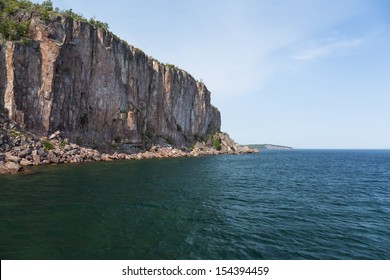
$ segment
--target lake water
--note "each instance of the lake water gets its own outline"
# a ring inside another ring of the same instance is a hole
[[[258,154],[215,156],[196,158],[169,159],[36,167],[31,175],[0,176],[0,259],[390,259],[390,151],[348,150],[292,150],[288,151],[266,151]]]

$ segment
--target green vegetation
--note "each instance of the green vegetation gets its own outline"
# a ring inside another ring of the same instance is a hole
[[[49,13],[53,11],[53,3],[50,1],[44,1],[41,5],[41,10],[40,8],[41,15],[41,19],[46,20],[48,20],[50,18],[50,14]]]
[[[119,136],[115,136],[117,137],[113,137],[115,138],[113,139],[115,143],[120,143],[121,141],[121,137]]]
[[[88,20],[83,15],[76,12],[71,9],[62,10],[53,6],[53,2],[50,0],[43,1],[41,4],[35,3],[29,0],[0,0],[0,40],[3,39],[13,41],[21,41],[25,43],[31,42],[28,38],[28,33],[30,22],[25,19],[30,17],[27,13],[34,13],[34,17],[38,16],[43,21],[48,21],[52,18],[60,16],[70,18],[82,22],[88,23],[96,28],[107,31],[110,36],[128,46],[132,51],[144,53],[143,51],[129,44],[111,32],[108,23],[100,21],[93,17]],[[162,64],[166,67],[176,71],[180,70],[176,65],[166,63],[168,64]],[[149,59],[161,64],[158,60],[150,56]]]
[[[75,12],[71,9],[67,9],[69,10],[63,10],[59,13],[66,17],[71,18],[75,20],[82,21],[82,22],[86,22],[86,20],[82,15]]]
[[[27,32],[30,22],[28,21],[21,21],[16,19],[12,17],[21,9],[24,9],[28,7],[29,3],[28,1],[18,1],[4,0],[0,0],[0,37],[7,40],[19,40],[26,36]]]
[[[20,132],[13,130],[9,132],[8,131],[8,136],[13,138],[19,136],[20,136]]]
[[[109,30],[109,26],[108,23],[102,22],[98,20],[95,19],[95,17],[93,17],[89,19],[89,23],[94,26],[98,28],[104,29],[105,30]]]
[[[215,138],[213,142],[213,146],[216,150],[220,151],[222,149],[221,142],[219,138]]]
[[[149,56],[149,58],[152,62],[153,61],[157,63],[160,63],[160,61],[159,61],[153,57],[151,56]]]
[[[52,1],[48,0],[50,1],[43,1],[41,5],[42,8],[48,11],[53,11],[53,5]]]
[[[178,67],[173,64],[166,63],[165,66],[174,70],[180,70]]]
[[[4,39],[15,41],[13,40],[19,40],[24,37],[25,37],[28,29],[29,22],[17,22],[12,20],[8,20],[8,19],[3,20],[3,18],[1,15],[0,26],[0,33]]]
[[[54,146],[49,140],[45,139],[41,141],[42,145],[43,145],[45,150],[53,150],[54,148]]]
[[[51,0],[44,1],[40,4],[34,3],[28,0],[0,0],[0,36],[4,39],[13,41],[17,40],[21,40],[26,37],[30,22],[23,19],[21,12],[33,12],[39,14],[40,18],[45,21],[50,19],[50,16],[62,16],[89,23],[97,28],[103,29],[107,31],[109,30],[109,26],[107,23],[97,20],[93,17],[88,20],[81,15],[75,12],[71,9],[67,10],[62,10],[53,7],[53,4]]]

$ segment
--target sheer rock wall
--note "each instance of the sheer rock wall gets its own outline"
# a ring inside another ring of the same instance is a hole
[[[84,141],[93,143],[114,141],[134,145],[143,145],[163,139],[176,146],[185,146],[192,142],[194,138],[207,136],[219,131],[221,124],[220,113],[210,102],[210,93],[203,83],[195,80],[190,74],[175,67],[164,65],[150,58],[141,51],[127,44],[105,30],[98,29],[87,23],[75,21],[69,18],[57,17],[44,21],[30,14],[24,14],[24,20],[31,20],[29,28],[29,42],[17,42],[3,41],[0,45],[0,110],[21,127],[43,136],[59,130],[73,141]]]

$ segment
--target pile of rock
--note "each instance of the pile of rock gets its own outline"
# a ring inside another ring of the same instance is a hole
[[[190,156],[190,154],[187,150],[183,150],[171,147],[152,146],[151,150],[132,154],[120,153],[115,152],[114,154],[105,154],[107,153],[102,154],[101,159],[102,161],[125,160],[139,160],[143,159],[164,158],[176,158],[181,157]]]
[[[96,150],[79,146],[79,145],[71,143],[66,139],[62,139],[59,131],[47,138],[37,139],[32,136],[19,131],[13,130],[9,132],[1,129],[0,134],[1,143],[0,146],[0,173],[17,173],[27,166],[50,164],[71,163],[77,163],[101,160],[101,154]]]
[[[256,149],[252,149],[247,146],[242,146],[238,144],[232,139],[230,137],[227,133],[221,133],[217,133],[211,138],[204,142],[197,142],[193,147],[191,153],[190,151],[190,156],[218,155],[223,154],[234,154],[255,153],[260,152]]]
[[[73,143],[70,143],[68,139],[61,138],[61,132],[57,131],[48,137],[39,139],[33,135],[21,130],[17,130],[13,124],[8,122],[2,122],[0,128],[0,173],[17,173],[23,170],[24,167],[48,164],[79,163],[97,161],[130,160],[136,160],[158,158],[194,157],[208,155],[229,154],[252,153],[258,152],[258,150],[240,146],[231,139],[227,133],[218,133],[212,138],[205,142],[198,142],[190,149],[180,149],[168,146],[154,146],[148,151],[144,151],[132,154],[122,153],[101,153],[94,149],[83,147]]]

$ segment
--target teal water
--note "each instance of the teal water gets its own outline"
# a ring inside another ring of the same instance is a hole
[[[230,155],[195,158],[169,159],[36,167],[31,175],[0,176],[0,259],[390,259],[390,151],[371,151],[293,150],[262,152],[258,154],[234,156]]]

